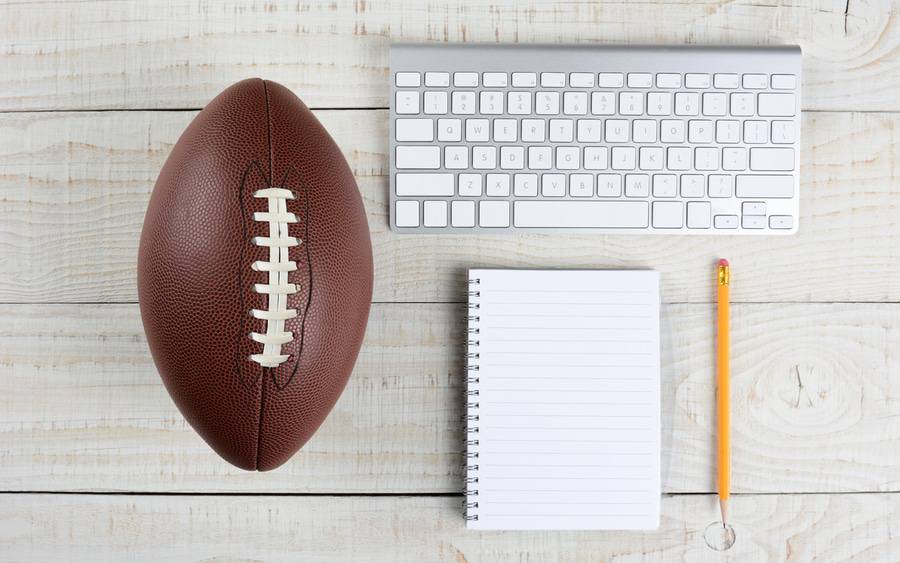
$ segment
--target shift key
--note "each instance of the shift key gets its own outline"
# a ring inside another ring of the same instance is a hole
[[[738,175],[736,178],[736,196],[739,198],[790,198],[794,196],[794,188],[795,180],[793,176],[789,175]]]
[[[423,173],[397,173],[396,178],[395,187],[397,196],[405,197],[414,196],[454,196],[454,175],[447,173],[435,173],[431,174]]]

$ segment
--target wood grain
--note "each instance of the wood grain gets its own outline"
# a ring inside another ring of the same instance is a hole
[[[498,0],[490,2],[464,1],[319,0],[299,3],[292,0],[203,2],[180,0],[163,3],[117,0],[102,2],[9,2],[0,7],[0,110],[199,108],[226,86],[248,76],[263,76],[291,86],[314,108],[387,107],[388,46],[393,42],[748,44],[800,44],[804,51],[804,108],[822,110],[900,110],[899,27],[891,0],[817,0],[804,2],[698,1],[608,1]]]
[[[767,561],[790,562],[895,561],[900,551],[900,539],[895,530],[900,516],[900,494],[778,495],[732,497],[736,543],[727,552],[712,551],[704,537],[704,529],[718,517],[713,496],[676,496],[663,498],[661,526],[657,531],[620,533],[574,532],[482,532],[465,530],[458,497],[254,497],[74,495],[27,495],[0,495],[0,549],[9,560],[138,561],[207,561],[211,560],[335,562],[437,562],[458,563],[644,561]]]
[[[146,349],[136,305],[17,305],[0,307],[0,444],[0,491],[50,491],[438,493],[461,492],[462,340],[463,306],[450,304],[383,304],[374,306],[367,336],[353,377],[338,405],[311,442],[282,469],[262,474],[240,472],[218,458],[185,423],[164,390]],[[900,304],[743,304],[733,307],[733,487],[736,492],[900,491],[900,377]],[[664,306],[662,323],[663,487],[666,492],[708,492],[714,490],[712,306],[684,304]]]
[[[372,233],[376,270],[374,296],[376,302],[461,301],[466,267],[651,267],[662,271],[662,296],[666,302],[710,302],[712,295],[712,264],[722,255],[735,263],[734,301],[900,301],[900,116],[891,114],[815,113],[804,116],[800,233],[794,237],[525,235],[521,236],[415,236],[392,234],[387,227],[387,116],[385,111],[325,111],[317,113],[341,146],[357,176],[364,197]],[[136,302],[135,260],[144,211],[159,168],[194,112],[8,113],[0,118],[0,302]]]

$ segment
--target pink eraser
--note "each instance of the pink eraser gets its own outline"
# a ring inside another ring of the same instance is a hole
[[[723,258],[724,259],[720,259],[719,264],[721,266],[729,266],[729,264],[728,260]]]

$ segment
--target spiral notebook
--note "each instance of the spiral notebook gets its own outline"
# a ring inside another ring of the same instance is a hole
[[[656,271],[566,270],[469,270],[466,511],[468,529],[570,529],[657,529],[660,516],[660,400],[659,275]]]

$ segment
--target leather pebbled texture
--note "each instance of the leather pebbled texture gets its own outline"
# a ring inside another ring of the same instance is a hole
[[[307,442],[326,417],[346,385],[363,340],[372,293],[373,269],[370,236],[361,197],[350,169],[332,138],[299,98],[277,83],[252,78],[230,86],[206,106],[185,130],[159,174],[144,222],[138,260],[138,285],[142,317],[150,349],[165,386],[186,419],[220,456],[242,469],[266,471],[280,466]],[[288,251],[298,267],[287,279],[299,287],[289,298],[287,307],[298,310],[298,316],[284,323],[295,338],[281,349],[291,358],[276,368],[264,368],[248,359],[264,346],[251,340],[250,332],[265,332],[265,321],[250,316],[251,309],[267,309],[267,296],[254,292],[254,283],[268,283],[268,273],[251,270],[253,261],[268,259],[268,249],[252,244],[252,236],[268,236],[268,225],[253,220],[253,212],[267,210],[267,200],[253,197],[255,191],[269,186],[290,189],[295,196],[286,205],[299,221],[289,225],[289,234],[303,241]]]

